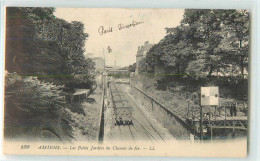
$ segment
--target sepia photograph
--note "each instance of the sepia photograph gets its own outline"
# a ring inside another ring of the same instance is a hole
[[[40,7],[6,7],[5,30],[5,63],[4,106],[4,138],[3,149],[5,154],[38,155],[76,155],[143,156],[188,156],[211,157],[246,157],[248,148],[248,114],[250,110],[248,92],[249,84],[250,26],[249,11],[240,9],[150,9],[118,8],[62,8]]]

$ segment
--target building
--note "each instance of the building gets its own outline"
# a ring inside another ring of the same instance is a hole
[[[86,53],[85,56],[86,54],[86,58],[93,58],[94,57],[94,53]]]
[[[105,63],[103,58],[99,57],[96,57],[92,59],[95,63],[95,68],[96,72],[100,72],[100,73],[104,71],[104,67]]]
[[[149,41],[146,41],[144,44],[144,45],[138,47],[138,50],[136,56],[136,69],[135,74],[138,75],[139,71],[139,62],[144,58],[145,58],[147,53],[154,44],[149,44]]]

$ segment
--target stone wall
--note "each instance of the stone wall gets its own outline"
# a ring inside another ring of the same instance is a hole
[[[144,94],[135,88],[136,87],[131,86],[131,92],[138,102],[145,107],[147,111],[151,112],[156,118],[174,137],[179,140],[189,140],[191,135],[189,131],[174,117],[169,113],[162,108],[161,108],[159,104],[155,103],[152,99],[148,97]]]

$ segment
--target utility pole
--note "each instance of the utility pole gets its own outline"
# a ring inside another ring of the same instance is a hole
[[[102,80],[103,88],[105,88],[105,60],[104,47],[103,50],[103,54],[104,64],[102,65],[104,65],[103,69]]]
[[[203,108],[209,106],[209,111],[212,106],[218,106],[219,104],[219,90],[218,86],[213,86],[211,87],[201,87],[200,108],[200,139],[202,140],[204,139],[203,128]],[[212,130],[212,126],[213,127],[211,123],[210,112],[209,113],[209,125],[211,129]],[[211,130],[211,140],[212,138],[212,132]],[[215,111],[216,113],[216,108]],[[216,116],[215,119],[216,121]]]
[[[203,109],[202,105],[200,105],[200,139],[203,140],[203,113],[202,109]]]
[[[103,52],[104,64],[104,73],[105,71],[105,58],[104,49],[103,47]]]

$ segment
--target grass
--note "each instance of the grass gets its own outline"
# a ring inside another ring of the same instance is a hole
[[[98,136],[99,128],[98,121],[99,123],[99,117],[101,105],[101,96],[100,89],[98,89],[93,93],[79,105],[81,109],[84,113],[81,113],[73,112],[69,109],[65,109],[69,114],[69,119],[72,123],[73,128],[74,130],[74,134],[73,134],[76,140],[84,140],[93,141],[97,140]]]

